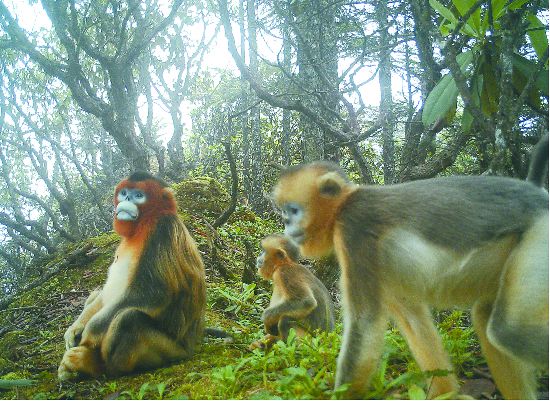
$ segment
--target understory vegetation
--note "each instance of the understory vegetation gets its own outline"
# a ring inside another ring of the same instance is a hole
[[[223,328],[233,336],[232,341],[207,338],[193,358],[157,370],[115,378],[99,377],[61,385],[57,380],[57,367],[64,350],[63,333],[78,315],[89,292],[103,282],[119,239],[116,234],[108,233],[72,245],[47,260],[42,260],[45,272],[56,271],[50,278],[37,287],[18,296],[0,312],[0,397],[6,399],[257,399],[339,399],[346,387],[333,390],[336,359],[340,345],[342,325],[338,323],[335,333],[320,333],[298,340],[291,334],[286,342],[277,342],[270,351],[248,351],[249,344],[263,336],[261,313],[269,302],[270,286],[255,276],[247,284],[239,275],[251,268],[255,257],[245,243],[251,244],[256,254],[260,238],[281,229],[275,220],[259,218],[246,207],[240,207],[217,233],[222,238],[215,238],[204,216],[223,209],[227,196],[216,181],[200,177],[174,186],[180,205],[190,205],[190,210],[184,207],[180,214],[196,239],[206,264],[208,288],[207,326]],[[437,315],[438,326],[467,392],[477,398],[490,398],[496,395],[466,313],[454,311]],[[388,328],[382,362],[373,381],[369,398],[396,398],[425,399],[427,390],[424,380],[427,376],[446,372],[420,372],[399,332]],[[326,283],[337,302],[334,275],[326,275]],[[193,200],[199,197],[203,206],[202,213],[193,212]],[[312,267],[319,271],[336,267],[329,261]]]

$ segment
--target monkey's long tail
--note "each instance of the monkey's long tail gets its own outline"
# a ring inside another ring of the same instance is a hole
[[[204,332],[205,336],[207,336],[215,338],[222,338],[226,339],[233,340],[233,338],[230,334],[223,330],[217,328],[209,327],[205,327]]]
[[[544,185],[546,178],[548,166],[549,154],[549,135],[547,134],[542,137],[534,148],[531,160],[529,167],[529,172],[527,178],[528,181],[532,182],[536,185],[540,187]]]

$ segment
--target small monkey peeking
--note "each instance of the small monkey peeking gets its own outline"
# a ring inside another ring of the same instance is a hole
[[[269,347],[279,339],[286,340],[291,328],[295,329],[298,338],[316,329],[330,331],[334,329],[334,308],[328,291],[321,281],[304,266],[298,263],[299,257],[299,251],[295,244],[290,240],[281,235],[270,235],[261,241],[262,252],[257,259],[258,272],[261,277],[273,282],[273,292],[269,306],[264,312],[262,318],[267,335],[262,340],[256,341],[250,345],[249,349]]]
[[[170,188],[163,182],[146,173],[137,172],[119,183],[115,189],[114,200],[115,210],[114,229],[122,237],[104,285],[89,296],[79,317],[65,332],[66,351],[58,369],[58,379],[64,381],[83,376],[96,377],[102,374],[119,375],[139,370],[155,368],[191,356],[197,343],[202,339],[206,296],[205,275],[202,259],[194,241],[176,211],[176,201]]]
[[[334,252],[340,265],[344,327],[343,340],[337,363],[335,386],[350,383],[349,397],[363,397],[380,358],[388,320],[392,320],[404,336],[422,371],[453,370],[433,322],[430,308],[471,307],[473,324],[498,389],[508,399],[536,399],[536,369],[548,369],[548,265],[548,193],[531,182],[501,177],[444,177],[386,186],[360,186],[353,184],[337,165],[327,162],[317,162],[290,168],[283,172],[273,191],[273,197],[285,225],[285,234],[298,244],[303,257],[317,258]],[[450,374],[443,377],[433,377],[428,384],[428,397],[458,392],[457,378]],[[532,177],[542,177],[543,173],[534,171]]]

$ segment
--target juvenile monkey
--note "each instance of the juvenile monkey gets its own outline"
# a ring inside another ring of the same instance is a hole
[[[273,286],[273,292],[269,306],[264,312],[262,318],[267,335],[263,340],[252,343],[249,349],[268,347],[278,340],[287,338],[290,328],[294,328],[298,336],[302,336],[307,332],[317,329],[331,331],[334,327],[334,318],[333,305],[328,291],[321,281],[306,268],[298,263],[299,253],[296,245],[282,235],[270,235],[261,241],[262,252],[257,259],[258,274],[266,280],[272,280]]]
[[[536,398],[535,368],[548,369],[548,194],[532,183],[504,177],[444,177],[386,186],[359,186],[352,184],[337,165],[326,162],[315,163],[289,168],[281,176],[273,191],[273,197],[282,214],[286,235],[297,242],[303,257],[316,258],[334,252],[340,265],[344,324],[343,340],[337,363],[335,386],[350,382],[350,396],[362,397],[380,358],[387,321],[392,319],[405,337],[421,370],[453,370],[432,320],[430,308],[471,307],[474,326],[497,387],[507,399]],[[459,390],[455,376],[450,374],[443,377],[434,377],[429,384],[429,397]]]
[[[118,375],[140,370],[158,367],[167,363],[191,356],[197,342],[202,339],[204,314],[206,301],[204,267],[195,243],[176,212],[176,204],[173,194],[166,184],[147,173],[135,173],[117,185],[114,196],[115,211],[114,229],[122,238],[104,285],[90,295],[80,316],[65,332],[66,351],[58,369],[59,380],[68,380],[82,375],[95,377],[103,373]]]

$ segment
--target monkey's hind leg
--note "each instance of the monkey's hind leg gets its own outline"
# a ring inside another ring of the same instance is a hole
[[[384,340],[384,335],[387,324],[386,316],[380,315],[374,316],[370,319],[366,318],[362,318],[348,313],[344,315],[344,330],[341,349],[338,356],[335,383],[336,388],[345,383],[349,383],[350,387],[345,397],[356,399],[364,399],[367,390],[369,382],[378,365],[383,350]]]
[[[424,371],[443,370],[452,371],[452,367],[447,354],[444,349],[442,341],[435,327],[429,308],[423,304],[416,304],[402,305],[395,305],[392,309],[393,315],[401,332],[406,339],[410,349],[414,356],[420,368]],[[448,393],[458,392],[458,383],[454,374],[450,373],[445,376],[434,376],[428,384],[429,389],[428,394],[428,398],[432,399],[440,395]]]
[[[548,269],[549,260],[548,249],[548,214],[543,214],[528,231],[523,234],[520,242],[512,252],[507,260],[492,313],[490,317],[487,335],[492,344],[508,354],[540,369],[548,369],[549,310],[548,297],[549,276]]]
[[[497,348],[491,343],[487,336],[487,330],[489,318],[493,306],[489,304],[477,304],[472,310],[472,318],[474,327],[477,334],[484,354],[497,387],[506,399],[536,399],[536,384],[534,368],[523,362],[508,355]]]
[[[496,300],[492,306],[477,306],[476,311],[479,338],[485,345],[488,362],[498,387],[507,399],[519,399],[536,398],[535,368],[548,370],[548,329],[548,287],[549,283],[548,270],[548,215],[545,214],[538,219],[528,231],[523,234],[520,242],[509,256],[504,267]]]
[[[126,374],[136,370],[151,369],[159,367],[171,362],[183,359],[189,356],[188,352],[172,338],[156,328],[155,321],[148,315],[136,309],[128,309],[119,313],[111,323],[101,347],[101,353],[107,373],[114,375]]]
[[[297,337],[299,338],[304,336],[308,333],[302,326],[299,321],[293,319],[286,316],[282,316],[278,323],[278,333],[284,342],[288,337],[290,329],[294,329]]]

